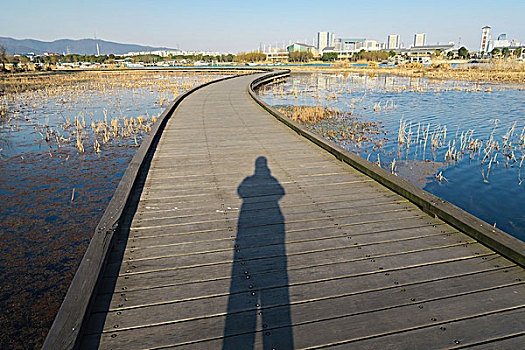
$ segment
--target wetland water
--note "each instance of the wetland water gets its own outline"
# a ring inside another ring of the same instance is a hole
[[[0,207],[0,316],[0,349],[27,348],[40,348],[97,224],[138,146],[156,118],[179,93],[224,75],[165,72],[83,72],[13,77],[0,82],[0,132],[0,192],[2,199]]]
[[[401,77],[389,75],[370,76],[351,73],[341,74],[315,72],[311,73],[294,73],[287,79],[261,88],[258,92],[265,101],[320,135],[402,177],[437,196],[442,198],[473,214],[520,239],[525,241],[525,152],[525,96],[524,85],[500,85]]]

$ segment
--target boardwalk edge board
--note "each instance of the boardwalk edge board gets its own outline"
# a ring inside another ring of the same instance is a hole
[[[193,92],[214,83],[233,78],[240,75],[235,75],[214,80],[200,85],[178,96],[161,114],[149,133],[144,139],[125,172],[97,227],[72,281],[64,299],[44,342],[42,349],[47,350],[74,349],[78,347],[85,319],[89,314],[90,307],[93,299],[99,278],[106,264],[113,238],[121,223],[131,199],[131,193],[135,189],[140,172],[144,169],[149,155],[155,151],[155,144],[160,138],[166,124],[180,103]],[[240,72],[253,71],[241,75],[258,73],[269,69],[252,69],[242,68]],[[209,73],[224,72],[221,70],[208,69]],[[229,69],[228,72],[235,72],[235,69]]]
[[[411,201],[428,214],[442,220],[467,234],[481,243],[525,268],[525,242],[520,240],[446,201],[383,169],[361,157],[311,132],[301,125],[276,110],[256,95],[254,89],[264,84],[289,76],[290,70],[281,70],[269,73],[252,81],[247,88],[249,95],[264,109],[281,122],[308,140],[332,154],[341,161],[346,163],[390,189]]]

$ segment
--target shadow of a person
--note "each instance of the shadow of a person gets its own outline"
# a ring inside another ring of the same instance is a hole
[[[277,202],[285,195],[285,191],[276,178],[272,176],[265,157],[257,157],[254,174],[245,178],[236,190],[243,201],[238,221],[231,281],[224,335],[223,350],[254,349],[257,328],[257,317],[260,316],[264,349],[293,349],[293,340],[289,302],[287,263],[285,240],[285,219]],[[252,275],[253,271],[263,274]]]

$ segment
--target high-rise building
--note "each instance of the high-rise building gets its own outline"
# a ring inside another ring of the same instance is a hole
[[[390,49],[399,49],[400,47],[400,36],[398,35],[388,35],[387,42],[387,48]]]
[[[334,33],[326,32],[318,32],[317,43],[317,47],[319,52],[322,52],[323,49],[327,47],[333,47],[335,43],[335,37]]]
[[[418,33],[414,35],[414,41],[413,46],[425,46],[426,44],[426,33]]]
[[[486,53],[488,52],[488,48],[490,37],[490,31],[491,27],[490,26],[486,26],[482,28],[482,33],[480,49],[480,53],[482,52]]]

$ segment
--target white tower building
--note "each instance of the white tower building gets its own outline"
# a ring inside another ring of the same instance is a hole
[[[416,33],[414,37],[414,42],[413,46],[425,46],[426,44],[426,33]]]
[[[489,52],[488,51],[489,42],[490,38],[490,31],[491,27],[490,26],[486,26],[482,28],[482,34],[480,48],[480,53],[484,52],[485,53]]]
[[[387,42],[387,49],[399,49],[400,47],[400,36],[398,35],[388,35]]]
[[[317,46],[319,53],[322,53],[322,50],[327,47],[333,47],[335,44],[335,37],[334,33],[326,32],[318,32],[317,41]]]

